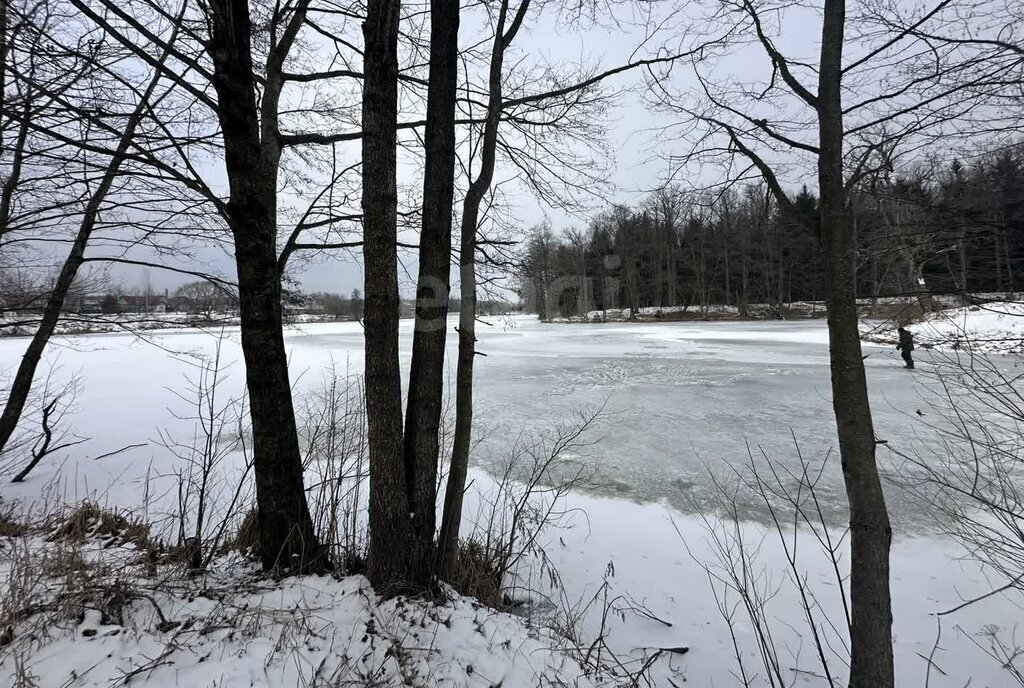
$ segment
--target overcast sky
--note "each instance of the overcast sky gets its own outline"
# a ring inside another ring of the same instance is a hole
[[[596,197],[580,193],[576,199],[587,207],[570,213],[545,205],[524,188],[513,184],[502,186],[515,224],[523,230],[548,219],[556,231],[586,225],[590,215],[615,203],[636,204],[648,193],[662,183],[672,168],[669,159],[681,144],[660,132],[663,126],[676,122],[679,117],[655,113],[643,105],[640,90],[627,90],[642,82],[642,75],[636,70],[610,78],[609,86],[624,89],[616,107],[607,113],[607,147],[611,154],[607,190]],[[651,35],[641,24],[643,18],[632,15],[633,4],[619,5],[617,21],[581,29],[548,13],[530,17],[516,42],[516,54],[530,63],[600,66],[605,69],[626,63],[642,43],[635,57],[650,57],[657,46],[667,45],[674,49],[680,45],[672,29]],[[306,291],[323,291],[347,294],[362,286],[362,269],[357,251],[318,257],[294,272]],[[795,10],[786,15],[785,30],[778,43],[788,54],[805,57],[814,52],[817,19],[813,12]],[[715,63],[716,76],[754,80],[767,73],[767,61],[757,51],[747,48]],[[129,291],[148,282],[155,290],[173,289],[186,279],[179,274],[152,269],[145,270],[121,266],[116,269],[119,279]],[[200,249],[192,265],[233,277],[233,259],[222,249]],[[484,40],[479,23],[469,20],[461,25],[460,46]],[[696,85],[684,67],[673,71],[672,88],[682,94]],[[406,271],[400,271],[402,293],[410,294],[415,267],[413,256],[406,254],[403,261]],[[399,185],[421,185],[418,170],[404,164],[399,173]],[[703,176],[718,174],[717,170],[688,169],[682,176],[696,186]],[[499,168],[495,181],[510,179],[513,171],[508,168]],[[350,146],[350,154],[358,155],[358,144]]]

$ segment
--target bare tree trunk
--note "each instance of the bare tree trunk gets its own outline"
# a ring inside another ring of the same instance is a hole
[[[1013,263],[1011,259],[1009,248],[1010,239],[1004,231],[1002,246],[1002,258],[1004,262],[1006,279],[1005,280],[1006,291],[1012,300],[1015,289],[1013,278]],[[1005,224],[1005,216],[1003,221]]]
[[[8,63],[9,46],[7,41],[8,27],[8,4],[7,0],[0,0],[0,112],[6,112],[8,105],[6,99],[6,83]],[[5,124],[2,118],[0,118],[0,157],[2,157],[4,149],[3,144]]]
[[[1003,264],[1001,258],[1000,246],[1001,236],[1001,232],[997,223],[993,223],[997,225],[993,229],[993,260],[995,265],[996,275],[996,291],[1002,293],[1004,291]]]
[[[959,233],[959,249],[958,253],[959,259],[959,266],[960,284],[958,285],[961,298],[961,304],[966,306],[968,291],[968,268],[967,249],[966,245],[967,239],[967,234],[966,227],[962,227]]]
[[[579,270],[581,301],[581,315],[585,320],[589,309],[589,285],[586,267],[586,249],[585,244],[581,243],[579,253]]]
[[[784,254],[783,240],[780,236],[778,247],[778,263],[777,267],[778,275],[778,290],[777,305],[781,306],[786,300],[786,282],[785,277]]]
[[[365,43],[363,92],[362,183],[362,204],[363,214],[365,379],[370,469],[370,491],[369,518],[370,542],[369,579],[379,593],[400,593],[408,577],[408,550],[410,539],[407,480],[402,451],[402,403],[398,348],[400,306],[397,279],[397,202],[396,179],[397,100],[399,0],[369,0],[363,30]]]
[[[277,125],[278,100],[282,84],[280,66],[300,25],[308,0],[300,1],[279,43],[270,46],[261,107],[257,107],[257,80],[252,59],[252,27],[247,0],[215,0],[210,3],[211,35],[208,47],[213,61],[226,168],[230,191],[227,209],[233,235],[238,282],[242,345],[253,432],[253,456],[260,535],[260,556],[263,567],[302,571],[323,569],[328,563],[315,535],[304,492],[302,462],[293,406],[282,327],[281,278],[278,268],[277,237],[277,179],[280,156]]]
[[[729,236],[723,236],[723,244],[722,248],[724,260],[724,283],[725,287],[724,302],[725,305],[730,305],[732,300],[731,286],[730,263]]]
[[[841,87],[845,15],[845,0],[825,0],[818,90],[820,218],[829,330],[833,408],[836,419],[842,468],[850,510],[851,548],[851,657],[850,688],[890,688],[894,685],[889,568],[891,530],[875,457],[875,440],[859,335],[853,262],[856,246],[847,223],[843,169],[843,125]]]
[[[670,229],[668,252],[668,307],[674,307],[678,305],[677,287],[678,273],[674,229]]]
[[[531,0],[523,0],[507,32],[505,28],[509,5],[508,0],[503,0],[499,8],[489,70],[489,94],[481,150],[481,163],[479,173],[470,186],[464,199],[461,229],[460,262],[460,290],[461,294],[456,382],[456,414],[452,453],[439,538],[440,573],[448,579],[454,572],[457,559],[463,500],[468,470],[469,454],[472,441],[473,407],[473,381],[475,357],[476,279],[475,256],[480,207],[493,179],[498,132],[502,105],[502,76],[504,53],[518,32]]]
[[[432,585],[434,577],[434,540],[436,520],[436,493],[439,450],[439,430],[442,405],[449,285],[455,154],[455,107],[458,65],[459,0],[431,0],[430,58],[425,138],[425,161],[422,228],[419,244],[419,275],[417,287],[417,304],[406,419],[404,452],[412,527],[409,557],[410,581],[416,588],[425,589]]]

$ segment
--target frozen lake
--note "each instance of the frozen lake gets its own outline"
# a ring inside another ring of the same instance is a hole
[[[685,512],[706,501],[710,487],[709,470],[723,477],[749,462],[748,450],[796,467],[796,439],[803,457],[814,465],[827,458],[836,441],[830,389],[827,331],[824,320],[773,322],[546,324],[521,316],[478,328],[479,348],[485,355],[477,358],[476,415],[482,441],[475,458],[484,465],[501,460],[511,438],[525,429],[537,430],[569,419],[575,410],[604,407],[583,460],[596,470],[591,488],[599,494],[639,501],[664,501]],[[876,434],[893,448],[909,454],[919,448],[921,380],[926,377],[928,352],[918,351],[919,371],[905,371],[896,351],[865,344]],[[319,333],[310,327],[306,335],[290,338],[296,360],[306,360],[308,348],[347,353],[356,363],[361,357],[361,331]],[[845,499],[837,455],[832,454],[819,490],[837,523],[844,519]],[[890,490],[889,498],[896,526],[918,531],[929,522],[899,490]],[[885,464],[892,454],[882,447],[878,458]],[[454,339],[450,339],[449,361],[454,361]],[[753,519],[762,516],[754,506],[748,512]]]
[[[593,492],[640,502],[663,501],[686,512],[707,498],[710,470],[723,477],[748,461],[748,449],[796,466],[795,437],[805,458],[814,463],[825,459],[836,440],[831,408],[826,327],[823,320],[771,322],[543,324],[530,317],[493,319],[492,326],[479,326],[476,396],[477,435],[484,438],[474,457],[482,466],[501,461],[513,437],[524,431],[539,431],[571,418],[574,410],[604,408],[582,460],[594,467]],[[216,340],[212,333],[182,331],[147,335],[147,342],[124,334],[61,338],[48,357],[60,377],[75,373],[83,379],[72,421],[79,433],[93,439],[82,448],[92,457],[131,444],[146,444],[144,448],[103,460],[111,480],[126,480],[164,450],[153,443],[157,428],[172,430],[181,422],[171,414],[187,411],[173,392],[182,390],[195,353],[211,352]],[[927,378],[927,352],[918,352],[923,364],[915,374],[904,370],[894,350],[865,346],[876,433],[892,447],[908,453],[918,448],[920,382]],[[290,330],[287,338],[295,387],[298,391],[319,385],[329,365],[354,374],[362,370],[363,334],[357,322],[306,325]],[[837,457],[833,453],[820,487],[836,521],[841,521],[844,497]],[[925,522],[898,489],[889,493],[896,528],[918,530]],[[229,363],[229,387],[234,394],[241,390],[242,376],[237,330],[228,331],[221,358]],[[20,355],[25,339],[0,340],[0,364],[10,370]],[[96,464],[86,470],[94,484],[73,486],[80,495],[105,488],[96,484]],[[408,364],[412,322],[403,321],[403,363]],[[54,473],[53,464],[40,467],[31,485]],[[62,473],[65,481],[77,472],[66,470],[85,458],[75,457]],[[449,362],[454,362],[455,334],[449,337]],[[889,454],[883,447],[878,454],[884,465]]]
[[[699,517],[684,514],[703,507],[710,488],[709,470],[722,479],[747,461],[747,444],[790,467],[797,465],[793,434],[806,458],[817,465],[835,444],[825,321],[548,325],[523,317],[497,320],[479,331],[475,416],[485,440],[474,455],[478,464],[498,463],[519,433],[540,431],[570,419],[575,409],[605,407],[585,454],[578,459],[596,468],[591,495],[570,495],[569,505],[579,517],[574,527],[548,533],[544,551],[559,571],[568,601],[592,599],[613,570],[612,587],[673,622],[672,629],[633,614],[612,618],[611,643],[627,655],[638,647],[692,646],[686,658],[657,665],[656,686],[686,679],[693,685],[735,685],[732,642],[703,566],[716,560]],[[192,434],[191,407],[176,395],[186,390],[186,375],[195,373],[195,355],[212,353],[217,339],[213,333],[181,331],[148,334],[145,341],[125,334],[62,338],[47,356],[57,379],[77,373],[82,383],[70,420],[79,434],[91,438],[70,456],[55,457],[37,468],[24,484],[0,483],[0,498],[50,504],[88,497],[121,507],[145,507],[151,519],[173,508],[179,460],[158,442],[159,430],[186,442]],[[992,580],[949,539],[928,536],[927,516],[896,487],[887,486],[896,539],[892,554],[895,650],[899,685],[921,685],[935,641],[935,614],[992,589]],[[891,349],[865,346],[877,435],[901,453],[925,452],[925,421],[935,419],[921,398],[929,383],[929,355],[919,351],[920,369],[910,374]],[[943,677],[932,676],[931,685],[956,688],[966,685],[1010,686],[1009,676],[975,642],[984,628],[999,627],[1009,634],[1020,619],[1019,601],[998,595],[946,618],[960,630],[943,636],[943,647],[933,655]],[[296,395],[320,388],[330,367],[355,375],[362,371],[363,335],[357,323],[306,325],[289,331],[287,338]],[[786,563],[774,534],[768,534],[758,548],[764,586],[782,588],[770,607],[793,666],[814,666],[813,657],[799,629],[802,610],[785,578]],[[801,563],[828,613],[840,614],[831,565],[815,555],[816,543],[804,534]],[[237,330],[229,330],[221,352],[228,377],[219,398],[241,394],[243,378]],[[835,523],[842,523],[844,498],[837,456],[831,455],[819,490]],[[27,342],[21,338],[0,340],[0,365],[11,371]],[[740,622],[740,643],[748,662],[758,663],[754,634]],[[411,322],[403,322],[403,363],[408,364]],[[805,673],[792,674],[803,686],[827,685]],[[143,446],[99,460],[92,458],[134,443]],[[475,470],[472,490],[483,489],[488,478]],[[882,447],[879,458],[888,466],[893,452]],[[454,361],[456,340],[450,336],[449,361]],[[746,513],[756,522],[762,514],[753,508]],[[601,619],[591,612],[588,627]]]

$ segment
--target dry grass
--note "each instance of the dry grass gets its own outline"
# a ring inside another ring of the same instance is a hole
[[[100,506],[93,502],[84,501],[56,526],[50,537],[52,541],[65,541],[80,544],[91,538],[102,540],[108,546],[133,543],[141,550],[149,550],[153,545],[150,535],[151,530],[150,526]]]
[[[233,538],[224,543],[227,550],[240,552],[245,555],[250,555],[258,550],[260,534],[258,513],[256,509],[251,509],[242,520]]]
[[[31,530],[26,524],[16,519],[9,513],[0,513],[0,537],[9,538],[20,537],[25,535]]]
[[[507,607],[503,587],[503,583],[500,562],[480,543],[474,540],[463,540],[460,544],[454,574],[449,582],[456,592],[464,596],[474,597],[482,604],[497,609],[503,609]]]

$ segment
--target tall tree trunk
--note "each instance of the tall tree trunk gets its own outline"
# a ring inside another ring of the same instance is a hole
[[[401,592],[408,579],[408,551],[410,536],[407,481],[402,451],[402,405],[398,337],[400,307],[397,277],[397,193],[396,186],[397,86],[398,67],[397,44],[400,4],[398,0],[368,0],[367,15],[363,28],[365,47],[364,56],[362,166],[362,201],[364,236],[364,311],[365,375],[370,471],[370,549],[369,576],[372,584],[382,594]]]
[[[9,50],[8,37],[8,0],[0,0],[0,112],[7,112],[6,85],[7,71]],[[5,122],[0,117],[0,158],[3,158],[4,150],[3,142],[5,130]]]
[[[722,246],[724,261],[724,283],[725,287],[724,300],[724,304],[727,306],[731,304],[732,299],[731,286],[730,261],[729,240],[728,236],[723,237],[723,246]]]
[[[439,538],[440,567],[441,575],[450,579],[456,567],[463,500],[465,490],[472,437],[473,409],[473,381],[475,357],[476,278],[475,269],[475,255],[480,207],[493,179],[498,132],[502,105],[502,76],[504,52],[517,33],[531,1],[523,0],[507,33],[505,27],[509,5],[508,0],[503,0],[499,9],[489,69],[489,95],[482,142],[480,171],[470,186],[464,199],[461,229],[460,262],[460,294],[459,341],[456,380],[456,414],[452,453]]]
[[[411,581],[417,588],[425,589],[433,583],[437,472],[439,453],[439,430],[442,405],[450,269],[455,153],[455,107],[458,65],[459,0],[431,0],[430,60],[425,138],[425,163],[415,327],[410,376],[404,447],[407,487],[409,491],[412,528],[409,556]]]
[[[589,310],[589,286],[588,277],[586,269],[586,251],[585,247],[581,242],[579,260],[579,272],[581,300],[581,311],[580,315],[585,319]]]
[[[1002,248],[1001,257],[1003,261],[1005,272],[1004,286],[1007,293],[1012,300],[1014,291],[1013,272],[1013,264],[1011,260],[1009,249],[1010,239],[1005,229],[1001,232],[1002,240]],[[1006,213],[1004,212],[1001,219],[1002,227],[1007,227]]]
[[[252,25],[247,0],[216,0],[210,3],[212,31],[208,48],[213,61],[229,193],[227,212],[233,235],[238,282],[242,348],[253,432],[253,456],[260,538],[260,557],[264,568],[281,568],[291,571],[319,570],[327,565],[324,551],[317,540],[304,492],[302,465],[282,330],[281,277],[278,267],[277,238],[277,178],[280,156],[277,140],[277,102],[281,87],[280,68],[288,44],[272,45],[268,57],[261,121],[256,99],[256,83],[251,44]],[[292,18],[296,32],[301,20]],[[298,13],[308,1],[299,3]]]
[[[890,526],[875,457],[876,446],[859,334],[853,266],[855,244],[847,223],[843,169],[843,127],[841,86],[845,15],[845,0],[825,0],[818,91],[820,220],[829,332],[833,407],[837,425],[842,468],[850,510],[851,548],[851,660],[849,685],[853,688],[891,688],[894,684],[889,577]]]
[[[959,271],[959,281],[958,290],[960,294],[962,306],[967,304],[968,288],[968,270],[967,243],[967,231],[964,218],[959,218],[962,225],[958,233],[959,245],[958,255]]]
[[[674,307],[678,305],[677,287],[678,273],[676,255],[676,245],[674,233],[675,229],[670,229],[669,243],[668,248],[668,307]]]
[[[477,214],[469,212],[472,206],[478,211],[480,204],[472,205],[468,193],[464,205],[460,251],[460,287],[459,340],[457,360],[455,424],[452,453],[447,481],[438,547],[439,575],[449,580],[454,573],[457,559],[463,500],[466,484],[472,435],[473,409],[473,375],[475,355],[476,280],[475,269],[475,255]]]

